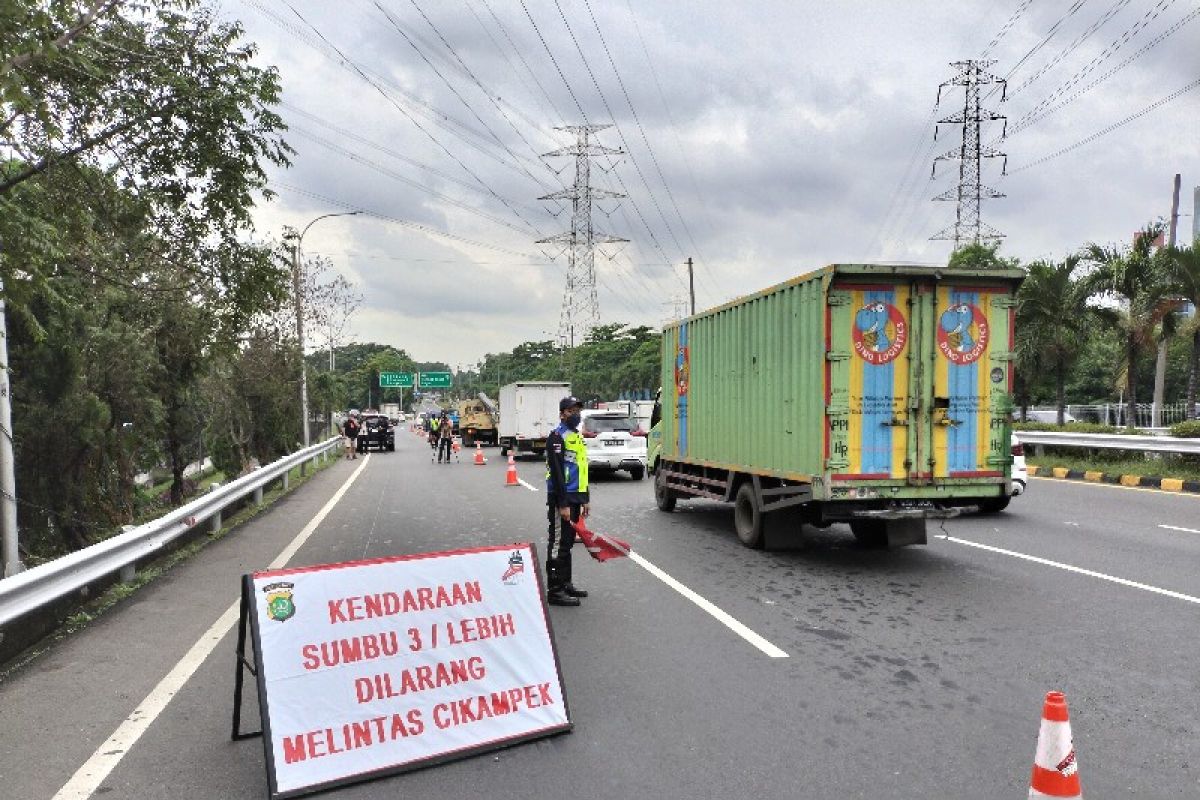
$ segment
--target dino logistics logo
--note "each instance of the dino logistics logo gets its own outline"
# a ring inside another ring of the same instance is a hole
[[[287,582],[278,582],[263,587],[262,591],[266,594],[267,614],[269,619],[279,622],[284,622],[295,615],[296,609],[293,599],[294,584]]]
[[[690,377],[690,355],[688,346],[680,346],[677,350],[674,369],[674,373],[677,396],[681,397],[685,397],[688,393]]]
[[[952,363],[958,365],[967,365],[978,361],[987,348],[990,337],[990,331],[987,319],[979,308],[969,303],[956,303],[948,308],[941,314],[937,330],[937,343],[939,351]]]
[[[856,312],[853,330],[853,344],[856,354],[868,364],[877,365],[887,364],[898,357],[906,345],[908,334],[907,322],[901,312],[888,302],[874,301],[866,304]]]

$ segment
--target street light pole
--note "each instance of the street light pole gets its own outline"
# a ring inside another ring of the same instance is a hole
[[[304,328],[303,324],[302,271],[300,254],[303,237],[315,223],[323,219],[341,216],[350,216],[362,213],[357,211],[324,214],[310,221],[299,234],[294,245],[292,272],[297,337],[300,358],[301,376],[301,400],[303,443],[306,448],[310,445],[309,413],[306,364],[304,358]]]

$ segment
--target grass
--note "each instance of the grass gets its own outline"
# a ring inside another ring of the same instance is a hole
[[[1028,465],[1048,468],[1059,467],[1081,471],[1096,471],[1111,474],[1126,474],[1144,476],[1154,476],[1187,480],[1200,480],[1200,463],[1173,456],[1158,457],[1153,455],[1146,457],[1131,456],[1125,453],[1115,453],[1111,456],[1095,455],[1089,456],[1048,454],[1044,456],[1034,456],[1029,447],[1026,458]]]
[[[223,517],[220,531],[199,534],[191,541],[150,564],[139,569],[131,582],[113,584],[64,620],[53,633],[20,655],[0,670],[0,681],[27,664],[33,661],[60,641],[84,628],[101,615],[178,565],[194,556],[210,544],[227,536],[238,527],[263,512],[285,494],[278,482],[273,482],[271,489],[264,489],[262,506],[255,506],[252,502],[234,514]],[[305,483],[321,471],[337,463],[338,459],[333,457],[311,469],[302,478],[299,465],[289,471],[289,493]],[[214,473],[200,484],[204,491],[215,480],[223,480],[221,473]],[[206,526],[208,521],[201,521],[199,525]]]

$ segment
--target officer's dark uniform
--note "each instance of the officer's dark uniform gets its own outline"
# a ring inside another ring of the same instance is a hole
[[[574,524],[579,520],[582,505],[589,503],[587,451],[583,435],[563,422],[548,435],[546,446],[548,512],[547,593],[549,602],[558,605],[579,605],[578,597],[587,597],[587,593],[572,585],[572,568],[571,551],[576,539]],[[564,410],[579,402],[571,398],[566,398],[560,402],[560,409]],[[562,507],[569,507],[570,523],[562,519],[559,512]],[[560,535],[556,528],[561,528]]]

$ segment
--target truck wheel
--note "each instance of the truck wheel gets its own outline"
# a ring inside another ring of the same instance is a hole
[[[464,447],[470,447],[474,445],[474,437],[470,434],[462,434],[462,443]]]
[[[501,444],[500,449],[500,456],[503,457],[507,456],[509,451],[507,447]]]
[[[644,478],[645,468],[640,466],[630,468],[629,472],[633,480],[638,481],[642,480]]]
[[[1012,499],[1008,495],[996,498],[990,498],[980,502],[980,512],[984,514],[991,514],[998,513],[1006,509]]]
[[[659,466],[655,474],[654,489],[656,505],[660,511],[669,513],[675,510],[677,499],[667,486],[667,477],[663,467]]]
[[[749,483],[743,483],[737,492],[734,508],[734,520],[736,533],[742,544],[753,549],[762,549],[764,545],[763,514],[758,507],[753,486]]]
[[[850,522],[850,528],[857,541],[865,547],[874,548],[887,548],[887,523],[883,520],[858,520]]]

